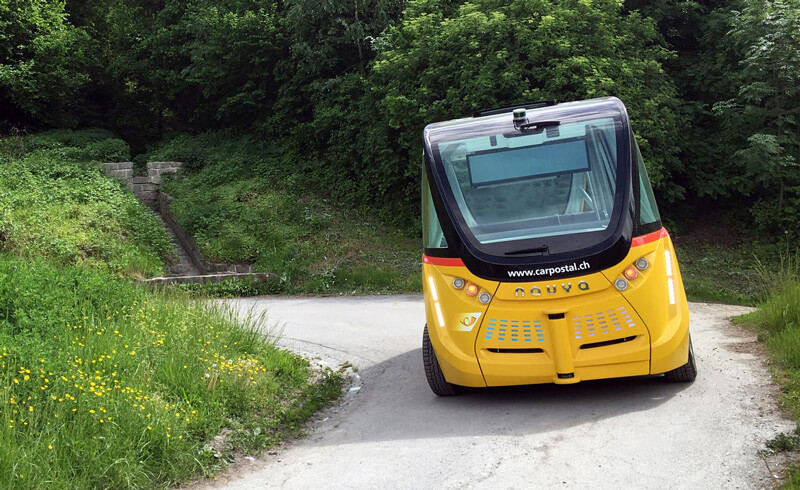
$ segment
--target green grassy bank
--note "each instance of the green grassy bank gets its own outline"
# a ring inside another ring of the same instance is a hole
[[[300,425],[311,413],[340,394],[341,377],[335,372],[315,372],[305,360],[278,348],[255,327],[260,318],[242,323],[220,308],[191,300],[178,291],[148,291],[134,284],[130,279],[160,273],[169,254],[169,241],[153,216],[119,183],[105,178],[89,160],[125,159],[125,144],[104,132],[49,133],[0,144],[0,245],[0,461],[0,488],[149,488],[166,486],[217,470],[226,464],[233,451],[254,452],[298,433]],[[113,154],[103,148],[118,148]]]
[[[345,203],[334,203],[319,197],[331,194],[313,188],[304,180],[302,163],[290,164],[276,147],[259,141],[253,137],[224,131],[195,136],[179,135],[166,140],[142,159],[149,160],[178,160],[188,163],[188,171],[164,182],[163,190],[175,197],[170,207],[210,261],[253,264],[256,271],[276,273],[277,280],[260,287],[253,292],[298,294],[369,293],[390,293],[420,291],[421,248],[415,233],[383,225],[366,209],[349,209]]]
[[[130,154],[126,144],[108,132],[100,130],[83,131],[51,131],[22,138],[7,138],[0,145],[0,167],[0,249],[22,259],[42,257],[61,265],[74,264],[111,272],[119,276],[140,277],[159,275],[173,252],[167,235],[155,216],[139,203],[120,181],[106,178],[100,167],[90,162],[129,160]]]
[[[758,310],[734,320],[752,328],[757,332],[759,341],[763,342],[768,350],[773,376],[781,388],[780,406],[794,419],[800,420],[800,262],[795,255],[784,255],[777,270],[758,268],[758,275],[771,291],[758,305]],[[800,451],[800,423],[795,431],[781,435],[767,444],[769,448],[776,451]],[[800,460],[788,468],[784,488],[795,489],[800,488]]]
[[[4,256],[0,258],[0,405],[0,488],[146,488],[171,484],[195,475],[209,473],[225,464],[225,448],[210,446],[209,441],[224,429],[230,429],[228,448],[250,451],[266,447],[295,432],[308,415],[339,393],[339,378],[331,372],[315,383],[307,362],[275,346],[251,324],[243,327],[222,310],[175,296],[146,291],[108,274],[74,266],[56,267],[44,260],[22,261]]]

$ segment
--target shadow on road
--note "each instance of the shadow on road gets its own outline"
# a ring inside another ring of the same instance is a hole
[[[539,385],[522,387],[470,389],[460,396],[439,398],[430,391],[425,378],[420,349],[415,349],[359,371],[364,383],[335,433],[320,439],[319,444],[339,444],[410,439],[460,437],[488,435],[524,435],[549,432],[651,409],[691,388],[688,384],[669,384],[659,377],[642,377],[584,382],[573,385]]]

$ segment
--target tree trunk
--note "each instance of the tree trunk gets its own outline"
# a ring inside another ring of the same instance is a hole
[[[363,57],[361,43],[361,39],[356,39],[356,44],[358,52],[359,60],[359,65],[360,69],[363,69]],[[359,33],[361,32],[360,23],[358,15],[358,0],[354,0],[355,14],[355,23],[357,27]]]

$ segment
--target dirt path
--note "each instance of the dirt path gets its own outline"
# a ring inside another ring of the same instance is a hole
[[[772,484],[771,462],[758,455],[766,440],[794,425],[779,414],[772,396],[774,388],[758,354],[754,336],[728,323],[725,318],[748,311],[740,307],[692,303],[692,332],[700,373],[692,385],[668,384],[656,377],[581,383],[577,385],[480,390],[456,397],[438,398],[431,393],[425,381],[420,348],[424,312],[421,296],[381,297],[284,299],[264,298],[240,300],[231,304],[243,311],[268,309],[269,318],[283,328],[280,345],[333,365],[347,361],[358,367],[358,379],[342,404],[323,413],[310,430],[309,436],[259,458],[239,463],[213,481],[203,482],[198,488],[254,489],[259,488],[615,488],[769,488]]]

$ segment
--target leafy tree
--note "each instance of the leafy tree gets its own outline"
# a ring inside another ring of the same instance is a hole
[[[278,135],[285,133],[286,121],[297,121],[302,124],[294,128],[302,133],[308,129],[303,126],[314,119],[314,112],[330,102],[339,99],[336,89],[342,86],[335,78],[353,73],[366,74],[375,55],[372,42],[389,26],[399,21],[405,0],[352,0],[344,2],[335,0],[286,0],[279,12],[279,19],[285,53],[277,62],[275,76],[280,88],[274,117],[266,124],[267,134]],[[306,144],[305,138],[299,134],[298,143]]]
[[[84,70],[88,62],[84,49],[88,38],[84,31],[69,24],[63,0],[6,0],[0,3],[0,111],[5,119],[5,125],[29,122],[38,122],[48,124],[69,124],[71,119],[66,111],[75,100],[78,91],[90,81]]]
[[[700,205],[703,200],[739,196],[740,178],[731,173],[729,166],[741,138],[739,132],[728,125],[712,111],[713,104],[735,92],[740,79],[739,61],[742,56],[740,49],[730,41],[728,34],[732,27],[733,10],[740,6],[740,0],[628,0],[624,3],[629,11],[637,10],[655,21],[664,46],[676,54],[663,62],[664,69],[677,88],[680,112],[685,118],[679,129],[682,136],[678,141],[678,156],[682,163],[682,172],[674,176],[676,183],[686,189],[688,201],[681,201],[681,205],[691,207]]]
[[[731,39],[741,46],[744,56],[740,64],[742,78],[735,97],[717,104],[715,109],[735,126],[746,143],[734,154],[735,170],[741,177],[741,191],[746,194],[762,192],[775,205],[757,208],[759,221],[765,224],[784,224],[795,219],[785,214],[785,196],[788,186],[792,196],[794,213],[800,202],[800,190],[796,187],[800,182],[800,136],[800,42],[800,0],[748,0],[746,7],[734,13],[733,28],[730,32]]]
[[[422,129],[426,123],[467,115],[476,109],[519,101],[554,98],[564,101],[616,94],[628,104],[654,182],[665,192],[677,196],[681,190],[670,185],[670,174],[680,166],[675,156],[677,114],[674,88],[659,64],[670,54],[658,45],[654,24],[635,13],[624,15],[617,1],[582,2],[578,1],[482,0],[456,5],[438,0],[409,1],[403,20],[374,42],[378,53],[365,95],[349,107],[354,111],[360,106],[360,136],[354,130],[340,143],[335,132],[329,154],[346,154],[350,162],[336,162],[352,171],[345,175],[364,175],[358,191],[368,199],[413,206],[417,198]],[[353,124],[345,116],[346,126]]]
[[[189,64],[179,73],[181,79],[200,88],[202,95],[202,103],[197,105],[194,116],[197,121],[218,121],[221,125],[247,127],[255,121],[263,120],[277,97],[278,88],[274,80],[275,63],[280,60],[282,55],[279,43],[280,35],[276,22],[276,12],[277,2],[273,0],[226,1],[195,1],[190,3],[179,24],[190,41],[184,47]]]
[[[187,0],[134,0],[123,2],[112,3],[107,11],[108,43],[113,46],[108,62],[108,73],[114,98],[112,111],[114,120],[128,138],[155,139],[166,130],[181,128],[180,121],[189,117],[185,115],[195,107],[191,94],[196,88],[185,83],[179,73],[190,64],[184,47],[190,40],[180,22],[187,7]]]
[[[113,98],[113,118],[128,136],[146,142],[156,139],[166,132],[182,129],[189,130],[213,129],[230,126],[247,128],[262,118],[276,98],[277,90],[273,81],[273,65],[282,56],[276,43],[279,36],[275,26],[276,0],[234,0],[222,1],[200,0],[129,0],[124,2],[111,2],[102,17],[93,12],[93,25],[102,24],[107,46],[113,47],[108,53],[108,81]]]

